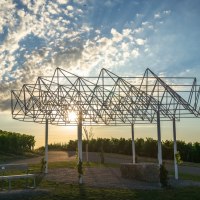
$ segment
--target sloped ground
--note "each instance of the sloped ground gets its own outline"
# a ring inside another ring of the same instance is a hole
[[[66,161],[71,161],[76,159],[76,157],[75,152],[54,151],[49,151],[49,162]],[[125,155],[113,154],[105,153],[105,163],[115,163],[113,164],[127,163],[132,162],[132,157],[130,156]],[[199,175],[200,177],[200,164],[196,164],[194,167],[194,164],[186,163],[185,165],[183,162],[183,165],[179,166],[179,172],[182,173],[190,174],[195,175]],[[22,159],[14,161],[11,162],[13,163],[27,163],[31,164],[40,163],[41,160],[43,156],[40,156],[38,157],[26,159]],[[100,158],[99,153],[94,152],[90,152],[89,155],[89,160],[92,162],[99,162],[100,164]],[[166,165],[167,169],[171,172],[175,171],[174,170],[173,162],[171,161],[166,161]],[[140,162],[157,162],[156,159],[148,158],[143,158],[141,157],[137,160]],[[85,158],[85,153],[83,153],[83,160],[87,160]]]
[[[122,179],[119,168],[113,168],[93,167],[91,168],[86,168],[84,174],[84,183],[89,186],[102,187],[130,188],[140,188],[153,189],[160,188],[159,184],[151,184],[143,182],[132,180]],[[46,177],[47,180],[50,180],[72,184],[78,184],[78,178],[77,169],[57,169],[49,170],[49,174]],[[53,151],[49,151],[49,162],[66,161],[71,161],[76,160],[75,152]],[[132,162],[132,156],[113,154],[109,154],[105,153],[105,163],[112,163],[116,164]],[[187,165],[179,166],[179,173],[185,173],[200,176],[200,168],[198,164],[195,166],[191,166]],[[175,186],[191,186],[195,185],[199,186],[200,182],[196,182],[187,180],[183,180],[175,181],[173,177],[170,178],[170,183]],[[89,154],[89,161],[96,162],[100,163],[100,158],[99,153],[91,152]],[[17,160],[16,163],[23,162],[31,163],[31,164],[35,163],[39,163],[42,157],[33,158],[24,160]],[[173,167],[173,161],[166,161],[166,166],[169,171],[173,172],[174,168]],[[139,158],[139,162],[156,162],[156,159],[146,158]],[[83,160],[85,160],[85,153],[83,153]]]
[[[141,189],[145,192],[158,191],[158,192],[153,193],[154,195],[159,194],[159,195],[166,191],[161,190],[160,184],[156,183],[148,183],[140,181],[125,179],[121,177],[120,169],[117,167],[106,167],[100,166],[98,167],[86,167],[84,170],[83,185],[95,188],[99,191],[100,188],[107,188],[109,189],[114,188],[118,190],[123,189]],[[70,194],[61,193],[61,197],[57,198],[57,194],[53,194],[51,190],[45,190],[38,188],[30,190],[22,190],[0,191],[0,200],[7,200],[11,199],[15,200],[22,199],[39,199],[36,197],[40,197],[40,199],[52,199],[48,197],[53,195],[54,199],[67,199],[63,197]],[[44,180],[51,181],[56,185],[68,185],[69,188],[71,184],[75,189],[78,184],[78,176],[77,169],[71,168],[56,168],[54,169],[50,169],[48,174],[44,176]],[[70,161],[74,161],[76,158],[75,152],[49,151],[49,162]],[[198,186],[195,188],[187,187],[183,192],[190,190],[194,190],[195,196],[195,200],[198,194],[196,194],[200,186],[200,182],[191,181],[187,180],[183,180],[175,181],[173,177],[170,178],[170,183],[172,187],[178,187],[183,188],[186,186]],[[117,164],[122,163],[131,162],[131,156],[127,156],[114,154],[105,154],[105,163],[113,163]],[[178,168],[181,173],[189,173],[195,175],[200,175],[200,168],[198,164],[194,166],[182,166]],[[33,164],[40,163],[42,156],[39,157],[26,159],[17,160],[11,163],[26,163]],[[90,161],[95,162],[100,162],[100,157],[98,153],[90,153],[89,155]],[[156,162],[156,160],[143,158],[139,158],[139,162]],[[173,162],[166,162],[168,170],[173,170]],[[166,196],[169,193],[165,193],[162,198]],[[176,190],[169,190],[175,193]],[[136,191],[134,190],[125,190],[128,191]],[[85,160],[85,153],[83,157]],[[138,193],[143,194],[143,192]],[[176,196],[177,194],[173,194],[174,195]]]

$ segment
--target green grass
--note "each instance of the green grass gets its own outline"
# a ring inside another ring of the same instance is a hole
[[[14,199],[27,200],[25,199],[34,200],[66,200],[64,199],[71,200],[80,200],[78,199],[87,200],[105,200],[109,199],[120,200],[161,200],[159,199],[166,200],[173,200],[171,199],[180,200],[186,200],[190,199],[195,200],[200,200],[200,191],[199,187],[174,188],[169,189],[151,190],[139,190],[117,189],[109,188],[111,189],[88,187],[84,185],[76,185],[59,183],[47,181],[42,181],[39,188],[47,189],[49,192],[39,193],[36,191],[32,193],[20,194],[12,196],[12,194],[5,199]],[[0,199],[4,199],[0,195]]]
[[[84,186],[74,185],[56,184],[52,182],[44,182],[46,183],[42,183],[44,188],[51,188],[49,195],[51,196],[51,199],[85,199],[94,199],[98,200],[113,199],[117,200],[126,199],[138,199],[142,200],[143,199],[147,200],[154,199],[154,200],[161,199],[163,200],[168,199],[174,199],[178,200],[191,199],[195,200],[196,199],[200,199],[200,197],[199,188],[192,187],[177,189],[157,190],[139,190],[117,189],[105,189],[95,188]],[[45,200],[45,197],[42,198]]]
[[[49,169],[64,168],[76,168],[77,166],[77,161],[61,161],[59,162],[50,162],[48,163],[48,167]],[[96,167],[100,168],[109,167],[119,167],[119,164],[115,164],[109,163],[102,164],[94,162],[90,162],[88,163],[84,162],[83,165],[84,169],[86,167]],[[40,170],[41,165],[39,164],[31,164],[29,165],[32,170],[36,172],[39,172]]]
[[[108,188],[110,189],[101,188],[89,187],[85,185],[71,184],[60,183],[52,181],[47,181],[43,179],[42,175],[39,175],[36,180],[38,188],[46,190],[43,192],[38,192],[34,190],[32,192],[24,193],[25,192],[14,195],[8,192],[6,195],[8,196],[2,196],[0,191],[0,199],[10,200],[14,199],[27,200],[63,200],[67,199],[72,200],[76,200],[80,199],[85,200],[105,200],[109,199],[120,200],[153,200],[168,200],[172,199],[181,200],[186,200],[190,199],[195,200],[200,200],[200,187],[169,188],[168,189],[148,190],[118,189]],[[66,162],[49,162],[49,169],[62,168],[76,168],[77,162],[75,161],[70,161]],[[12,182],[12,189],[25,189],[25,180],[18,180]],[[84,163],[84,167],[118,167],[118,165],[108,164],[103,165],[98,163]],[[200,176],[196,176],[184,174],[180,174],[180,178],[193,180],[200,181]],[[40,172],[40,164],[30,165],[30,166],[36,173]],[[8,187],[8,183],[6,181],[4,188]],[[30,179],[30,185],[32,184]]]
[[[21,159],[32,158],[40,156],[40,154],[36,152],[26,152],[22,154],[14,154],[2,152],[0,152],[0,164],[2,164],[17,160]]]
[[[38,199],[43,200],[61,200],[68,199],[66,200],[81,199],[85,200],[89,199],[104,200],[110,199],[119,200],[127,199],[125,200],[144,200],[142,199],[149,200],[161,200],[159,199],[166,200],[170,199],[183,200],[190,199],[195,200],[200,199],[200,187],[171,188],[167,189],[153,190],[137,190],[119,189],[115,189],[95,188],[84,185],[81,186],[77,185],[58,183],[51,181],[45,181],[40,174],[36,180],[38,187],[44,189],[48,190],[48,192],[40,193],[34,190],[30,195],[30,193],[24,194],[19,192],[18,196],[14,195],[9,196],[2,198],[0,191],[0,199],[10,199],[10,200],[14,199],[27,200],[25,199],[34,200]],[[77,164],[77,161],[66,161],[62,162],[50,162],[48,166],[49,169],[62,168],[76,168]],[[101,168],[108,167],[119,167],[119,164],[103,164],[91,162],[89,164],[83,163],[83,167],[97,167]],[[180,179],[187,180],[200,181],[200,175],[183,174],[179,174]],[[12,189],[25,189],[25,180],[18,180],[12,182]],[[39,164],[31,164],[29,168],[33,169],[33,173],[39,173],[41,165]],[[8,187],[8,183],[5,181],[4,189]],[[30,179],[30,185],[32,184]]]
[[[73,168],[73,169],[77,167],[77,161],[63,161],[61,162],[50,162],[48,166],[49,169],[64,168]],[[106,167],[119,168],[119,164],[113,164],[109,163],[103,164],[92,162],[88,163],[84,162],[83,165],[84,168],[89,167],[93,167],[104,168]],[[183,180],[189,180],[196,181],[200,181],[200,175],[196,175],[188,174],[179,173],[179,178]],[[40,164],[33,164],[29,166],[31,167],[29,168],[33,169],[34,172],[40,172]],[[170,175],[174,176],[174,173],[172,172],[170,172]]]
[[[200,175],[195,175],[183,173],[179,173],[179,179],[186,180],[190,180],[200,182]],[[170,172],[170,175],[174,177],[174,173],[172,172]]]

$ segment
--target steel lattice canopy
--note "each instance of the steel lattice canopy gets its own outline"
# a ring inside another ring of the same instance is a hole
[[[150,69],[146,69],[143,77],[120,77],[106,69],[102,69],[98,77],[83,77],[77,76],[58,67],[52,76],[39,76],[34,84],[24,84],[21,90],[11,90],[11,106],[13,118],[17,120],[44,123],[47,118],[50,124],[63,126],[72,125],[77,125],[77,117],[69,119],[72,112],[76,117],[81,111],[83,125],[123,125],[143,123],[156,123],[157,117],[158,111],[160,115],[160,120],[167,121],[174,118],[178,121],[182,118],[191,118],[200,116],[200,109],[199,102],[200,88],[197,84],[196,78],[190,77],[160,77],[153,73]]]

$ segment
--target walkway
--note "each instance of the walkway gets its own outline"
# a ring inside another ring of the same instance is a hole
[[[88,186],[96,187],[111,188],[132,189],[151,189],[159,189],[161,188],[159,183],[149,183],[141,181],[125,179],[121,177],[121,174],[119,168],[98,167],[94,167],[90,168],[91,167],[87,168],[86,167],[83,178],[83,183]],[[78,184],[78,176],[77,169],[63,168],[59,168],[61,169],[53,169],[49,170],[49,172],[45,177],[46,180],[53,181],[60,183],[73,184]],[[183,180],[175,181],[173,177],[170,180],[170,185],[174,187],[193,186],[199,186],[200,188],[200,182],[196,182],[187,180]]]
[[[106,168],[108,167],[97,168],[91,167],[93,168],[86,168],[84,173],[83,182],[83,183],[88,186],[99,187],[108,188],[139,189],[160,189],[160,184],[156,183],[148,183],[134,180],[124,179],[121,177],[120,170],[117,168]],[[69,184],[77,184],[78,182],[78,174],[76,169],[72,169],[66,168],[67,169],[59,168],[61,169],[57,169],[49,170],[48,176],[47,174],[45,178],[45,179],[51,181],[61,182]]]
[[[75,152],[54,151],[49,151],[49,162],[66,161],[71,161],[76,159],[76,157]],[[105,163],[112,163],[116,164],[132,162],[132,158],[131,156],[116,154],[105,153]],[[179,173],[184,173],[189,174],[196,175],[200,176],[200,165],[194,166],[188,166],[192,164],[188,164],[187,166],[183,164],[184,165],[179,166]],[[29,164],[40,163],[41,160],[43,156],[40,156],[40,157],[25,159],[17,160],[14,162],[12,160],[12,163],[29,163]],[[99,153],[93,152],[89,152],[89,158],[91,162],[99,162],[100,164],[100,158]],[[156,159],[139,157],[139,162],[156,162]],[[167,169],[172,172],[174,171],[174,166],[172,161],[167,161],[166,164]],[[85,153],[83,153],[83,160],[85,160]]]

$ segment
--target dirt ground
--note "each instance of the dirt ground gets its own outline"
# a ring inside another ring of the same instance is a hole
[[[160,189],[160,183],[149,183],[140,181],[125,179],[121,177],[121,173],[119,168],[105,167],[86,167],[84,170],[83,183],[89,186],[98,187],[115,188],[138,189]],[[44,178],[47,180],[51,180],[55,182],[58,182],[70,184],[78,184],[78,176],[77,169],[65,168],[58,168],[56,169],[50,169],[48,173]],[[75,152],[53,151],[49,151],[48,157],[50,162],[63,161],[71,161],[76,160]],[[105,153],[105,163],[113,163],[117,164],[124,163],[129,163],[132,161],[132,157],[130,156],[114,154],[109,154]],[[170,184],[173,186],[200,186],[200,182],[189,181],[183,180],[175,181],[173,177],[170,177]],[[200,167],[196,167],[192,166],[179,166],[179,172],[184,173],[200,175]],[[39,157],[17,160],[11,163],[30,163],[28,164],[40,163],[42,156]],[[89,160],[93,162],[100,162],[100,154],[92,152],[94,153],[89,153]],[[166,167],[171,171],[173,171],[173,162],[166,161]],[[156,162],[156,160],[144,158],[139,158],[139,162]],[[83,160],[85,160],[85,153],[83,153]]]
[[[75,152],[54,151],[49,151],[48,157],[49,161],[49,162],[66,161],[71,161],[76,159],[76,157]],[[130,156],[125,155],[113,154],[105,153],[105,163],[112,163],[117,164],[124,163],[128,163],[132,162],[132,157]],[[198,168],[198,166],[190,166],[186,164],[183,163],[183,165],[180,165],[179,168],[179,173],[183,173],[195,175],[199,175],[200,177],[200,164]],[[28,164],[40,163],[42,156],[40,156],[38,157],[26,159],[17,160],[13,162],[12,160],[12,163],[30,163]],[[99,162],[100,164],[100,157],[99,153],[94,152],[90,152],[89,155],[89,160],[92,162]],[[171,172],[175,171],[174,170],[174,166],[172,161],[165,161],[167,169]],[[137,160],[140,162],[157,162],[156,159],[152,159],[142,158],[142,157]],[[83,159],[85,162],[86,158],[85,153],[83,153]]]

